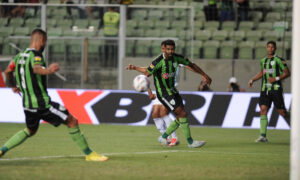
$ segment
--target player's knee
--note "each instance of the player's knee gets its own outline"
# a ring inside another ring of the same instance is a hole
[[[279,110],[278,111],[278,112],[281,116],[286,117],[287,115],[287,114],[286,110],[281,109]]]
[[[262,108],[260,112],[260,115],[266,115],[268,111],[267,109],[263,108]]]
[[[28,137],[30,137],[36,134],[37,130],[31,130],[27,128],[25,130],[24,128],[25,135],[26,133]]]
[[[182,118],[186,117],[187,115],[186,111],[184,110],[183,110],[179,112],[177,116],[177,117]]]
[[[67,119],[66,121],[66,125],[70,128],[77,126],[78,126],[78,121],[75,117],[70,114]]]
[[[161,110],[160,111],[160,117],[164,117],[165,116],[169,114],[167,113],[169,113],[167,109],[162,106]]]
[[[152,114],[152,118],[159,118],[160,117],[160,113],[159,108],[156,107],[158,106],[153,106]]]

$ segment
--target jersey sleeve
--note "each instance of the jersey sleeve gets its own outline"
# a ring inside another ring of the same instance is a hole
[[[190,66],[191,63],[188,58],[181,55],[177,55],[176,53],[175,57],[176,55],[176,59],[178,63],[178,64],[187,65],[185,66]]]
[[[285,70],[283,69],[287,68],[287,64],[286,60],[285,60],[281,58],[277,58],[277,62],[280,68],[280,69]]]
[[[35,65],[42,65],[42,67],[45,63],[44,64],[44,59],[42,54],[36,51],[33,51],[33,55],[31,61],[32,59],[32,66]]]
[[[147,71],[148,73],[152,75],[161,67],[161,63],[159,63],[161,59],[161,56],[160,56],[157,58],[148,66]]]

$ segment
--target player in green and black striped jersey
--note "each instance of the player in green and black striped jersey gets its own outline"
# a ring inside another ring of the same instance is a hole
[[[81,133],[78,125],[78,121],[75,117],[71,115],[65,107],[55,102],[52,102],[47,92],[47,88],[46,75],[52,74],[59,70],[59,65],[56,63],[51,63],[47,69],[42,53],[47,41],[47,36],[46,32],[40,29],[35,29],[31,34],[31,40],[30,47],[16,55],[5,71],[6,77],[10,86],[15,93],[21,93],[26,121],[26,128],[18,132],[5,143],[0,149],[0,157],[4,155],[9,150],[19,145],[29,137],[35,134],[38,129],[41,118],[56,127],[62,124],[66,125],[72,138],[86,155],[86,161],[105,161],[109,158],[100,155],[90,149],[83,134]],[[16,81],[14,81],[13,73],[15,73],[15,77]]]
[[[250,88],[254,82],[262,78],[262,84],[259,102],[260,108],[260,137],[255,142],[267,142],[266,134],[268,121],[267,114],[272,102],[273,102],[279,114],[284,117],[288,124],[290,124],[290,112],[286,110],[283,97],[283,90],[282,85],[280,81],[290,76],[290,72],[285,60],[279,57],[275,54],[276,50],[276,42],[272,41],[269,41],[266,46],[266,50],[268,55],[260,60],[260,72],[253,77],[248,84]]]
[[[183,56],[175,54],[175,42],[172,40],[167,40],[165,43],[165,52],[161,55],[156,58],[148,68],[143,67],[139,67],[132,64],[128,65],[126,69],[131,70],[136,70],[143,73],[148,76],[152,75],[154,76],[156,92],[157,92],[157,97],[160,101],[169,111],[173,111],[176,116],[176,120],[171,123],[164,134],[160,136],[159,140],[162,145],[167,145],[167,141],[166,138],[180,126],[182,129],[188,141],[189,147],[201,147],[206,143],[203,141],[193,141],[192,137],[191,137],[189,125],[187,121],[187,114],[184,108],[181,96],[175,86],[175,81],[176,71],[179,64],[185,65],[190,67],[194,72],[199,73],[207,84],[211,84],[211,78],[200,68],[195,64],[191,62]]]

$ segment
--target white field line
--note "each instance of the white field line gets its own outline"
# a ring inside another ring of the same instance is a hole
[[[172,153],[178,153],[176,152],[185,153],[193,153],[212,154],[233,155],[272,155],[272,156],[276,155],[280,155],[282,154],[267,153],[243,152],[224,152],[210,151],[206,151],[198,150],[200,151],[184,150],[167,150],[165,151],[159,151],[139,152],[130,152],[110,153],[102,153],[100,154],[108,156],[123,155],[134,155],[153,154]],[[0,158],[0,161],[14,161],[33,160],[49,159],[68,158],[79,157],[83,157],[86,155],[62,155],[60,156],[48,156],[30,157],[10,158]]]

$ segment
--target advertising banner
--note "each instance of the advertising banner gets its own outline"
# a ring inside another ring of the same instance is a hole
[[[151,117],[152,105],[152,101],[149,100],[147,93],[138,93],[134,91],[122,90],[95,90],[61,89],[49,89],[48,91],[52,100],[63,105],[83,124],[99,124],[103,123],[142,126],[154,123]],[[259,99],[259,93],[242,93],[212,92],[184,91],[180,93],[183,99],[188,116],[188,120],[191,125],[206,126],[212,126],[228,128],[259,128],[260,124],[260,118],[258,101]],[[24,123],[25,119],[22,106],[21,96],[12,92],[10,88],[0,88],[0,122],[5,122]],[[272,106],[269,111],[268,116],[269,122],[267,127],[277,129],[290,129],[289,123],[277,113],[276,109]],[[284,94],[285,104],[286,108],[290,110],[291,100],[291,94]],[[170,116],[174,118],[171,114]]]

